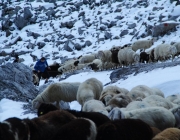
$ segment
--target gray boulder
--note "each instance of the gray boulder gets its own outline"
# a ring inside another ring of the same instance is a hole
[[[7,63],[7,64],[0,66],[0,87],[0,99],[5,98],[10,99],[16,101],[21,101],[26,102],[35,98],[38,92],[32,81],[32,70],[27,66],[22,63]]]
[[[175,31],[176,30],[176,26],[180,24],[178,23],[162,23],[158,25],[153,27],[152,30],[152,36],[155,37],[162,36],[171,31]]]

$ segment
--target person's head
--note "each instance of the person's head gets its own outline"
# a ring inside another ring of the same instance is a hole
[[[40,59],[43,63],[45,61],[45,57],[43,57]]]

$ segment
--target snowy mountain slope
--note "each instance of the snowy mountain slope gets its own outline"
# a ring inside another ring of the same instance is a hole
[[[179,23],[180,19],[178,15],[180,15],[179,11],[177,10],[179,6],[175,7],[175,3],[171,4],[169,0],[163,1],[156,1],[152,0],[148,1],[132,1],[128,0],[121,2],[112,2],[110,1],[106,4],[98,5],[97,3],[85,4],[81,1],[75,1],[67,2],[58,1],[55,6],[53,3],[47,3],[25,2],[21,1],[21,3],[15,2],[6,5],[5,11],[1,5],[1,11],[3,13],[1,24],[3,29],[5,20],[6,19],[10,20],[12,25],[1,31],[0,43],[1,45],[1,51],[5,51],[7,54],[12,52],[13,50],[21,56],[25,61],[25,63],[29,65],[33,63],[30,54],[35,55],[39,59],[42,55],[48,57],[50,64],[54,61],[60,62],[60,57],[68,56],[69,57],[77,57],[81,54],[86,54],[90,52],[94,52],[101,50],[109,49],[114,45],[122,46],[126,44],[131,43],[139,39],[148,39],[153,37],[147,32],[147,28],[143,23],[150,26],[157,25],[172,18],[175,14],[177,16],[175,22],[171,20],[167,22]],[[153,48],[164,41],[168,43],[177,41],[179,37],[179,26],[176,25],[177,31],[164,35],[163,37],[159,37],[152,47]],[[18,16],[24,17],[26,15],[32,15],[26,26],[21,29],[18,29],[13,20]],[[23,8],[25,8],[28,7],[29,11],[25,13]],[[36,18],[35,22],[30,22],[31,18]],[[9,57],[8,61],[12,61],[14,57]],[[8,30],[11,34],[7,37],[6,37]],[[20,6],[20,11],[16,10]],[[19,41],[15,40],[19,37]],[[1,54],[1,60],[3,57]],[[14,11],[16,11],[16,15]],[[15,10],[8,10],[13,9]]]

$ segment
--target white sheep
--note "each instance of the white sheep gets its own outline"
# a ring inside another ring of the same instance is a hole
[[[115,107],[117,107],[121,108],[126,107],[131,101],[132,103],[132,99],[127,95],[123,93],[122,94],[118,94],[113,96],[107,103],[106,108],[106,110],[110,111],[111,110]],[[107,99],[106,97],[105,99]]]
[[[98,55],[99,59],[103,62],[102,63],[108,62],[112,62],[112,52],[109,50],[106,50],[102,51],[98,51]]]
[[[134,86],[136,87],[132,88],[128,94],[132,99],[132,100],[136,100],[140,99],[140,100],[150,95],[153,95],[154,94],[153,90],[149,87],[145,85],[137,85],[139,86]]]
[[[118,52],[118,60],[121,67],[123,64],[127,66],[130,65],[132,65],[134,63],[135,63],[139,62],[140,56],[139,54],[135,53],[135,51],[132,51],[134,50],[127,48],[125,48],[121,50]]]
[[[102,69],[102,61],[99,59],[94,59],[91,63],[87,65],[87,66],[91,68],[92,70],[97,71]]]
[[[144,49],[144,52],[146,48],[147,49],[151,47],[153,45],[154,41],[155,40],[151,39],[149,40],[139,40],[135,41],[132,45],[132,50],[136,52],[138,49]]]
[[[87,101],[92,99],[96,99],[98,100],[103,89],[103,85],[101,81],[100,81],[95,78],[90,78],[81,83],[78,89],[77,93],[77,97],[76,97],[78,102],[83,106],[83,104]]]
[[[177,50],[176,56],[178,56],[180,53],[180,42],[176,42],[176,43],[172,45],[175,46]]]
[[[142,101],[133,101],[129,103],[124,110],[129,111],[138,109],[147,108],[151,107],[151,106],[148,102]]]
[[[123,94],[121,93],[127,94],[129,91],[127,89],[118,87],[119,86],[107,86],[102,90],[99,100],[100,100],[106,103],[104,104],[107,105],[108,104],[108,100],[105,101],[106,96],[110,97],[111,95],[111,98],[116,95],[119,94]]]
[[[89,100],[85,102],[82,108],[82,111],[89,112],[98,112],[103,114],[107,116],[108,116],[108,112],[105,107],[105,106],[102,102],[98,100],[92,99],[93,100]]]
[[[97,54],[93,53],[95,54],[90,54],[82,56],[79,60],[80,65],[81,64],[85,64],[90,63],[95,59],[97,59]]]
[[[169,109],[173,108],[173,106],[172,102],[171,102],[168,100],[158,95],[151,95],[143,99],[144,102],[146,102],[152,106],[156,106],[163,107],[167,109]]]
[[[32,102],[32,105],[34,109],[37,109],[41,104],[42,103],[51,103],[56,102],[59,108],[59,101],[62,100],[66,102],[68,102],[75,101],[76,99],[78,89],[81,83],[79,82],[63,82],[61,83],[54,83],[48,86],[43,92],[38,95],[37,96]]]
[[[94,61],[87,65],[87,66],[91,68],[92,70],[96,71],[100,70],[111,69],[117,66],[115,65],[117,64],[110,62],[104,62],[104,63],[99,59],[94,59],[96,60],[92,60]]]
[[[105,50],[103,51],[98,51],[98,56],[99,58],[102,62],[102,68],[105,69],[113,68],[117,66],[119,64],[117,64],[113,62],[112,61],[112,52],[109,50]]]
[[[119,108],[115,107],[115,108],[111,110],[109,114],[109,118],[112,120],[117,119],[139,119],[145,122],[151,126],[151,127],[155,127],[161,130],[163,130],[170,127],[174,127],[176,121],[174,116],[171,111],[165,108],[161,107],[151,107],[139,109],[129,111],[125,111]]]
[[[62,66],[58,68],[58,70],[60,73],[61,74],[74,71],[75,69],[76,71],[79,61],[75,60],[71,60],[66,62],[62,65]]]
[[[172,94],[174,95],[170,95],[165,98],[172,102],[177,99],[180,98],[180,95],[178,94]]]
[[[156,61],[161,60],[165,60],[171,56],[172,58],[172,62],[174,58],[176,53],[177,53],[177,51],[176,47],[169,44],[161,44],[157,46],[156,46],[154,50],[154,58]]]
[[[75,70],[81,70],[86,68],[87,66],[87,64],[79,64],[79,62],[75,68]]]
[[[154,95],[158,95],[164,98],[165,97],[164,94],[160,89],[154,87],[152,88],[151,88],[153,92]]]
[[[37,75],[35,74],[33,74],[33,81],[34,85],[37,85],[38,87],[39,83],[39,79]]]

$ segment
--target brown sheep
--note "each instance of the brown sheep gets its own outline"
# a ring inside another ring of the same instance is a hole
[[[177,128],[168,128],[164,130],[155,136],[152,140],[179,140],[180,138],[180,130]]]

